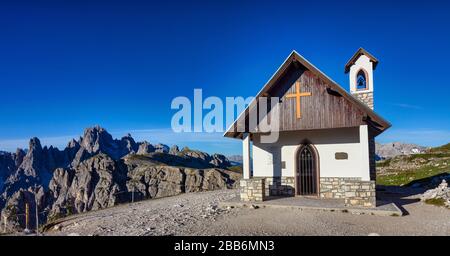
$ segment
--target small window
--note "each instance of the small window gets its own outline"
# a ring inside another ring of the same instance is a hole
[[[356,84],[356,89],[358,90],[362,90],[367,89],[367,80],[365,72],[362,70],[361,70],[357,73]]]

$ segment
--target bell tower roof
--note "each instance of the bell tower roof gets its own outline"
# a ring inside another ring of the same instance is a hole
[[[350,71],[350,67],[355,64],[355,63],[361,55],[364,55],[368,57],[373,64],[373,70],[375,70],[377,65],[379,61],[371,54],[361,47],[356,51],[356,52],[350,59],[345,66],[345,73],[347,73]]]

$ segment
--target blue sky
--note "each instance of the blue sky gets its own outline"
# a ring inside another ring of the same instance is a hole
[[[240,145],[237,141],[221,138],[221,134],[173,134],[170,129],[170,121],[175,112],[169,106],[175,96],[193,97],[193,88],[202,88],[204,96],[254,96],[292,50],[296,50],[342,86],[348,90],[348,76],[343,72],[345,63],[359,47],[363,47],[381,61],[374,74],[375,92],[375,110],[394,124],[392,128],[377,138],[379,142],[401,141],[433,146],[450,142],[450,87],[447,78],[450,55],[449,7],[446,1],[428,1],[420,3],[385,1],[356,2],[274,1],[167,1],[53,1],[25,2],[0,3],[0,150],[14,150],[17,146],[25,147],[30,136],[38,136],[45,143],[63,147],[70,138],[80,136],[85,128],[99,123],[118,138],[129,132],[139,140],[185,145],[211,152],[219,152],[227,154],[240,153]]]

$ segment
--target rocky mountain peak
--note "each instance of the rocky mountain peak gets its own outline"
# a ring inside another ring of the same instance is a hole
[[[169,153],[169,154],[176,155],[180,152],[179,147],[176,145],[174,145],[170,148]]]
[[[168,146],[164,144],[159,143],[154,146],[155,148],[155,152],[162,153],[168,153],[170,150],[169,146]]]
[[[130,153],[135,153],[138,151],[139,147],[138,145],[130,134],[129,133],[121,139],[119,147],[120,147],[120,156],[122,156],[126,155]]]
[[[127,135],[121,138],[121,141],[124,141],[129,143],[130,144],[136,144],[136,143],[132,136],[130,136],[132,135],[128,133]]]
[[[39,170],[43,165],[43,149],[42,147],[39,139],[35,137],[34,137],[30,139],[29,143],[29,147],[28,151],[24,157],[22,162],[19,168],[22,169],[27,176],[31,176],[36,177],[37,175],[37,170]]]
[[[29,147],[28,154],[33,154],[35,152],[39,153],[42,152],[42,147],[40,141],[37,137],[34,137],[30,139],[29,143]]]
[[[18,148],[13,156],[15,164],[15,166],[16,168],[20,166],[21,165],[26,154],[26,152],[22,149]]]
[[[140,142],[137,154],[142,154],[140,155],[151,153],[155,151],[155,147],[153,145],[146,141],[145,141],[141,143]]]
[[[71,139],[68,143],[67,148],[75,148],[80,146],[80,144],[75,139]]]
[[[84,134],[81,140],[81,146],[90,153],[96,153],[102,150],[107,149],[113,144],[114,140],[112,136],[103,128],[97,125],[93,127],[85,129]]]
[[[15,164],[14,159],[12,154],[7,152],[0,152],[0,191],[3,187],[3,184],[7,178],[14,170],[16,165]],[[1,206],[1,201],[0,204]]]

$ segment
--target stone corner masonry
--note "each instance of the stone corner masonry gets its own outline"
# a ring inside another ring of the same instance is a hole
[[[250,202],[260,202],[264,201],[265,197],[265,178],[253,178],[249,179],[244,179],[240,180],[240,197],[241,201]]]

